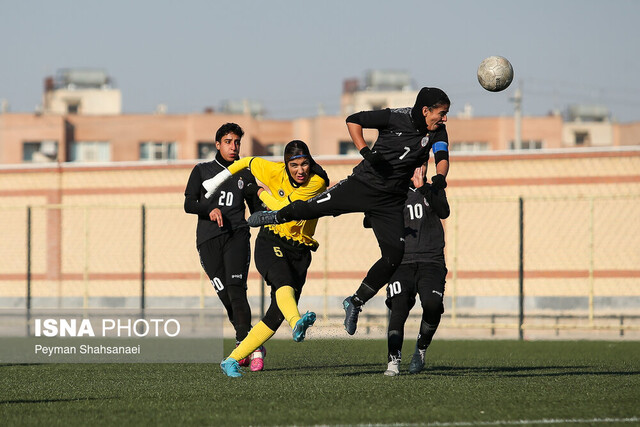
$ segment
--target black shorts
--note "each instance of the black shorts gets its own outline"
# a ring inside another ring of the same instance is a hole
[[[379,245],[385,245],[395,248],[404,248],[404,216],[403,211],[406,194],[389,193],[371,187],[352,175],[314,198],[307,202],[315,217],[332,215],[337,216],[345,213],[358,212],[366,213]]]
[[[245,227],[222,234],[212,239],[207,240],[197,247],[202,267],[208,276],[215,291],[219,293],[224,290],[228,286],[242,286],[245,290],[247,287],[247,278],[250,260],[250,235],[249,228]]]
[[[307,271],[311,262],[311,251],[306,248],[292,248],[285,242],[280,242],[277,237],[267,237],[262,231],[256,239],[254,255],[257,269],[268,285],[272,287],[272,292],[283,286],[291,286],[299,294],[306,280]]]
[[[407,300],[409,309],[413,307],[416,301],[416,295],[420,295],[420,298],[423,303],[429,298],[437,298],[440,300],[442,313],[444,312],[444,307],[443,302],[447,270],[445,266],[441,264],[425,263],[403,263],[397,269],[390,280],[387,286],[387,295],[386,304],[391,310],[391,300],[395,298],[403,298]]]

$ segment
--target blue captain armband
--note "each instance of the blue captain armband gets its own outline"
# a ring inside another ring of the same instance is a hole
[[[432,146],[432,151],[434,154],[435,163],[437,164],[443,160],[449,160],[449,156],[448,143],[443,141],[437,141]]]

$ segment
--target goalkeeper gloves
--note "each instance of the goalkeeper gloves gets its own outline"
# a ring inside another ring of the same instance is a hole
[[[224,169],[212,178],[205,180],[202,184],[206,191],[205,198],[209,199],[213,194],[222,184],[225,181],[232,176],[231,172],[227,169]]]
[[[436,190],[440,190],[446,188],[447,184],[444,175],[440,174],[438,174],[432,177],[432,188]]]
[[[382,155],[376,151],[372,151],[368,146],[366,146],[360,150],[360,153],[365,160],[366,160],[374,167],[381,165],[385,161]]]

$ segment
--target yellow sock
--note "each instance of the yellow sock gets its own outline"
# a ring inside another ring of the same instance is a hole
[[[249,332],[245,338],[234,350],[229,356],[237,361],[241,360],[250,355],[252,352],[263,344],[274,335],[275,331],[272,330],[260,320]]]
[[[292,329],[294,328],[296,323],[301,317],[299,313],[297,303],[295,299],[295,290],[290,286],[284,286],[276,289],[276,300],[278,307],[284,316],[285,320],[288,322]]]

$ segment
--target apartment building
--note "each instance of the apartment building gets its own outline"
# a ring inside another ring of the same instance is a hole
[[[111,80],[104,72],[93,70],[62,70],[55,78],[46,78],[42,109],[33,113],[17,113],[1,112],[0,117],[0,164],[70,162],[174,161],[212,158],[215,152],[214,133],[225,122],[238,122],[246,131],[240,155],[279,155],[287,142],[293,139],[304,139],[316,155],[344,155],[356,153],[343,121],[349,113],[362,110],[412,105],[417,93],[407,73],[375,70],[368,73],[363,85],[354,79],[345,80],[341,102],[341,114],[325,115],[287,120],[273,120],[254,113],[253,109],[224,109],[220,114],[210,110],[192,114],[166,114],[163,109],[147,114],[122,114],[120,91],[112,87]],[[605,108],[575,105],[565,115],[527,116],[521,118],[521,149],[527,150],[640,145],[640,123],[619,124],[610,121]],[[448,123],[451,151],[468,152],[514,150],[516,119],[512,117],[475,117],[471,114],[464,114],[459,117],[449,117]],[[375,142],[376,132],[368,129],[364,137],[371,143]]]

